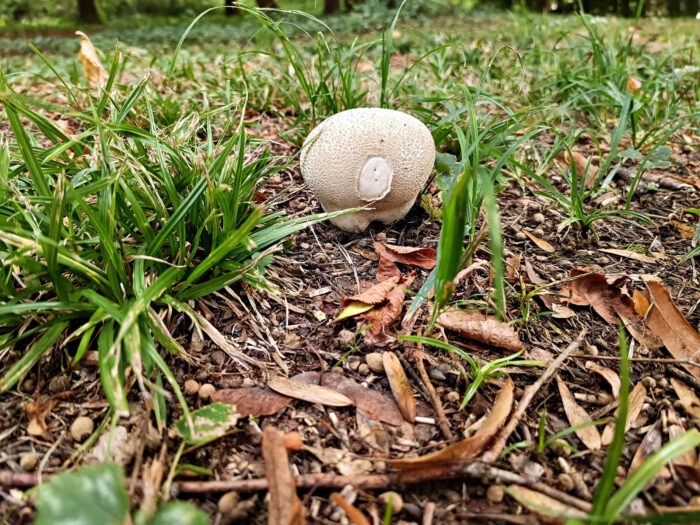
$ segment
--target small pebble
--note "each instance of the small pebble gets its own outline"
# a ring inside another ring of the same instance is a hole
[[[193,379],[189,379],[185,381],[184,388],[186,394],[191,395],[197,394],[199,392],[200,386],[198,382]]]
[[[249,388],[255,386],[255,381],[251,378],[245,377],[247,378],[244,378],[241,384],[241,386],[245,388]]]
[[[526,240],[527,238],[526,234],[521,231],[520,231],[515,234],[515,238],[518,240]]]
[[[405,503],[403,507],[403,516],[414,521],[419,522],[423,514],[421,508],[417,505],[410,503]]]
[[[216,390],[216,389],[212,384],[206,383],[199,388],[198,397],[203,400],[208,400]]]
[[[375,373],[383,373],[384,371],[383,358],[381,353],[373,352],[369,353],[365,356],[365,360],[370,370]]]
[[[338,366],[335,366],[331,368],[330,372],[333,373],[341,375],[345,374],[344,373],[344,371],[342,367]]]
[[[668,386],[668,380],[664,377],[662,377],[658,379],[657,382],[658,387],[663,388],[669,387]]]
[[[447,378],[445,374],[441,371],[435,368],[430,370],[429,375],[430,378],[436,381],[444,382]]]
[[[575,486],[573,478],[569,474],[565,473],[560,473],[557,477],[558,482],[564,491],[569,492],[573,490]]]
[[[370,374],[371,370],[369,366],[365,363],[363,363],[359,365],[358,369],[358,373],[364,376],[366,376]]]
[[[30,452],[23,454],[20,458],[20,466],[24,472],[28,472],[34,470],[38,462],[39,458],[38,454],[35,452]]]
[[[655,379],[650,376],[646,376],[642,378],[642,384],[646,387],[650,389],[654,389],[656,387],[657,383]]]
[[[403,507],[403,500],[401,496],[397,493],[393,491],[388,491],[381,494],[377,499],[386,506],[391,499],[392,503],[392,509],[394,514],[400,513]]]
[[[546,219],[545,216],[541,213],[536,213],[533,217],[534,221],[541,224],[545,223]]]
[[[84,416],[80,416],[74,420],[70,428],[70,432],[72,437],[74,441],[79,442],[83,442],[87,437],[91,435],[94,430],[94,422],[91,418]]]
[[[502,485],[493,485],[488,488],[486,495],[487,499],[492,503],[498,503],[502,502],[504,495],[504,491]]]
[[[234,491],[226,493],[219,499],[218,504],[218,510],[223,514],[227,515],[233,512],[240,500],[240,496],[238,492]]]
[[[218,366],[222,366],[225,361],[225,355],[222,351],[218,350],[216,350],[211,353],[211,358],[212,362]]]
[[[381,242],[385,242],[387,238],[387,237],[385,232],[381,232],[377,234],[376,239],[377,241]]]
[[[50,380],[48,388],[50,393],[54,394],[66,391],[70,389],[70,379],[65,375],[60,375],[54,377]]]
[[[452,403],[456,403],[459,402],[460,397],[459,393],[453,390],[449,392],[448,392],[446,396],[447,401]]]
[[[354,340],[354,333],[346,329],[344,329],[339,332],[338,336],[338,340],[340,344],[344,346],[348,346],[352,344]]]
[[[358,370],[359,367],[362,361],[361,357],[359,356],[354,355],[352,356],[348,356],[347,360],[346,361],[349,368],[354,371]]]
[[[554,453],[562,457],[567,457],[571,455],[571,449],[566,441],[562,439],[557,439],[552,443],[551,447]]]
[[[534,230],[534,233],[536,236],[541,238],[545,236],[545,233],[543,229],[542,228],[538,228]]]
[[[597,263],[601,265],[606,265],[610,263],[611,262],[610,258],[609,258],[605,256],[601,256],[603,257],[598,257],[596,260]]]

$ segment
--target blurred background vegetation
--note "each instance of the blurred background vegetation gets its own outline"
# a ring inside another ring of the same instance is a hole
[[[132,24],[140,22],[139,17],[149,18],[190,17],[210,7],[229,5],[226,14],[235,18],[238,14],[233,0],[0,0],[0,30],[48,27],[69,27],[78,21],[89,24]],[[579,0],[435,0],[421,3],[430,11],[442,11],[446,14],[457,8],[473,8],[486,7],[515,10],[526,10],[539,12],[570,13],[579,10]],[[314,14],[331,14],[355,11],[366,7],[365,2],[391,9],[396,6],[396,0],[261,0],[247,0],[248,5],[257,2],[258,7],[276,7],[301,10]],[[696,16],[700,0],[649,0],[643,4],[644,16]],[[581,0],[584,11],[592,14],[605,15],[634,16],[637,0]]]

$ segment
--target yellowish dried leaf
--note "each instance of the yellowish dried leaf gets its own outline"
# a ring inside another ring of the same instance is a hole
[[[548,253],[555,253],[555,248],[548,242],[538,237],[526,230],[523,230],[523,233],[539,247],[539,248]]]
[[[632,390],[629,396],[628,415],[625,427],[625,433],[629,430],[640,413],[646,397],[646,389],[640,381]],[[612,442],[614,435],[614,428],[615,424],[611,422],[604,428],[601,441],[603,445],[607,446]],[[618,411],[615,412],[617,417]]]
[[[565,413],[570,424],[574,426],[593,421],[587,411],[577,404],[574,397],[571,393],[564,381],[557,376],[557,382]],[[596,427],[592,426],[586,426],[575,431],[576,436],[581,440],[588,449],[593,451],[601,448],[601,437]]]
[[[385,351],[383,354],[383,365],[395,400],[402,414],[406,420],[412,423],[415,421],[416,413],[416,403],[414,394],[404,370],[398,357],[392,351]]]
[[[103,66],[91,41],[87,35],[78,30],[75,34],[81,37],[81,44],[78,57],[83,66],[85,76],[91,86],[99,88],[104,88],[107,82],[108,74]]]
[[[284,395],[312,403],[317,403],[328,406],[335,406],[339,407],[352,405],[353,403],[351,399],[341,393],[322,386],[295,381],[281,376],[277,376],[270,379],[267,386],[274,391]]]

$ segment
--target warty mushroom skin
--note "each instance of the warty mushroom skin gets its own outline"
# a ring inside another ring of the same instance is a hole
[[[337,227],[350,232],[364,231],[372,220],[391,224],[407,214],[432,171],[435,158],[434,142],[428,129],[422,122],[408,114],[393,110],[376,108],[358,108],[345,111],[330,117],[314,128],[305,141],[300,156],[300,168],[305,181],[326,212],[331,212],[364,206],[368,208],[353,213],[330,219]]]

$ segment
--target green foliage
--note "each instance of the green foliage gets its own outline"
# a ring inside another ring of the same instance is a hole
[[[191,428],[187,419],[183,417],[175,423],[175,427],[183,437],[186,444],[193,445],[202,445],[214,440],[224,435],[235,426],[237,419],[235,406],[221,403],[213,403],[196,410],[191,413],[193,423]]]

